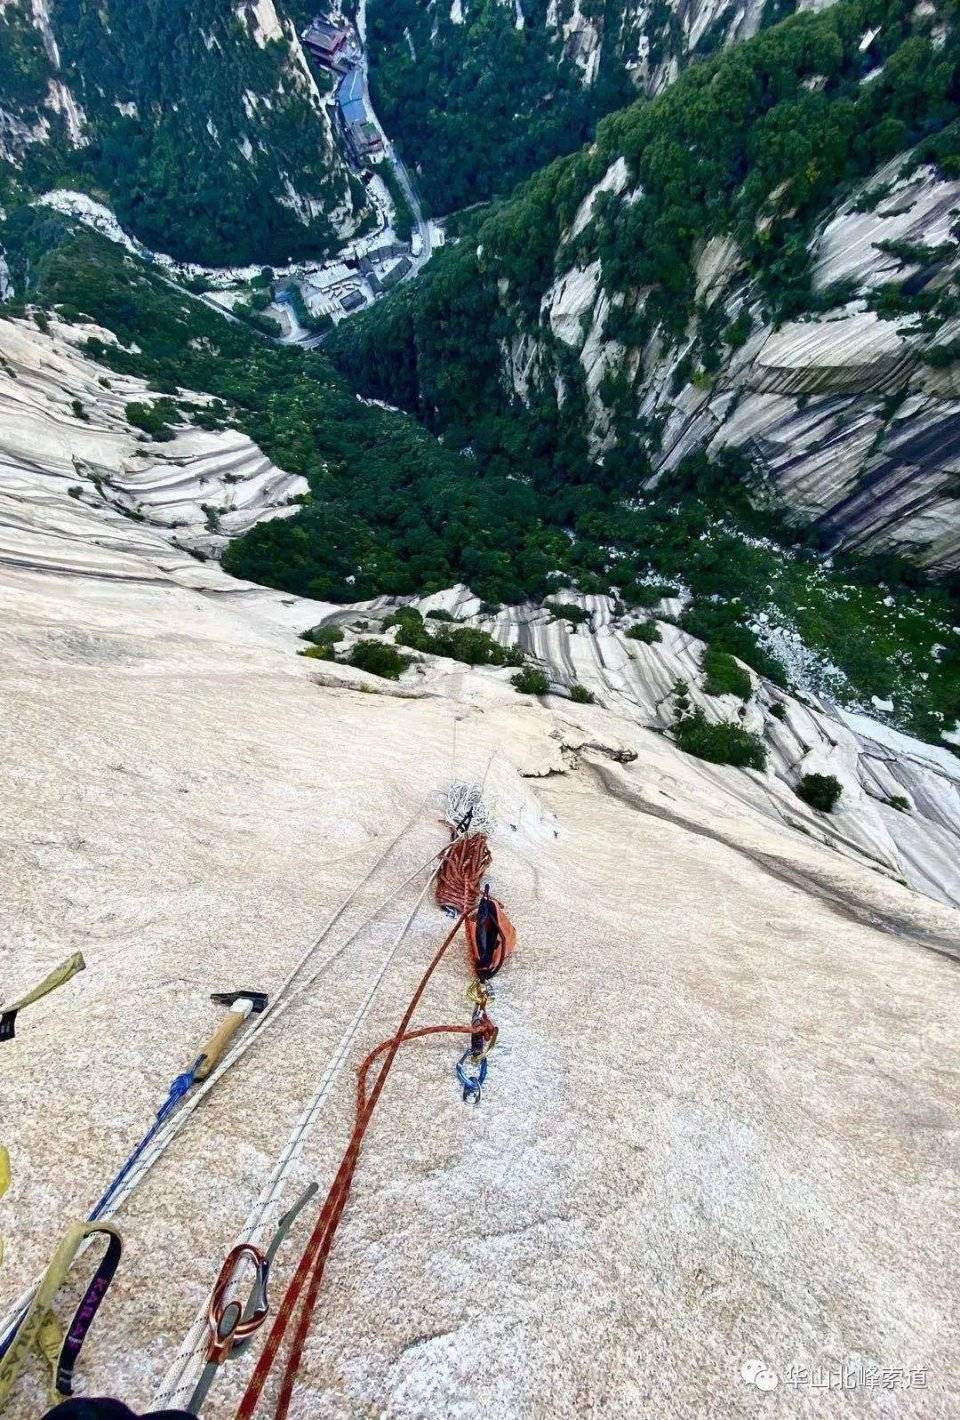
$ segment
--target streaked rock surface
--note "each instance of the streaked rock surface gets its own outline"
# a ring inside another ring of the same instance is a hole
[[[262,519],[295,513],[294,499],[307,491],[307,480],[278,471],[248,437],[233,430],[210,431],[184,426],[167,442],[154,442],[129,421],[127,405],[152,405],[158,397],[138,379],[115,374],[87,357],[78,347],[91,334],[112,342],[110,333],[95,327],[64,324],[52,318],[48,334],[29,321],[0,320],[0,557],[6,564],[120,577],[166,576],[172,568],[185,570],[189,582],[205,579],[200,565],[185,554],[216,557],[228,540]],[[184,400],[202,405],[209,397],[181,391]]]
[[[671,469],[690,451],[740,447],[762,468],[786,510],[820,528],[830,546],[863,552],[896,551],[938,574],[960,569],[960,383],[954,365],[936,369],[922,360],[925,352],[958,338],[960,323],[954,320],[926,330],[913,315],[887,319],[866,307],[869,295],[893,283],[931,292],[947,289],[960,270],[957,242],[951,227],[960,204],[960,182],[941,180],[929,166],[902,177],[900,159],[879,172],[827,219],[812,241],[813,285],[828,307],[777,327],[762,323],[759,298],[730,239],[712,239],[702,247],[698,267],[698,300],[721,309],[721,328],[749,311],[753,330],[741,349],[724,348],[717,375],[704,375],[695,322],[679,345],[665,351],[656,333],[641,350],[628,350],[603,334],[609,307],[600,261],[566,267],[563,254],[568,241],[587,226],[597,192],[610,191],[629,201],[629,179],[619,160],[584,201],[559,256],[559,274],[542,298],[542,318],[554,336],[577,353],[584,374],[594,452],[601,452],[613,442],[610,411],[602,403],[602,378],[607,371],[625,374],[633,388],[637,414],[663,427],[653,455],[657,470]],[[504,348],[504,376],[524,399],[556,382],[552,354],[535,330],[521,326]],[[898,255],[880,246],[899,243]]]
[[[407,831],[326,946],[331,950],[385,897],[390,905],[211,1095],[119,1215],[125,1258],[79,1359],[77,1390],[118,1395],[146,1410],[233,1238],[408,912],[420,884],[397,888],[444,843],[435,794],[453,776],[478,778],[496,816],[491,881],[518,923],[520,950],[496,983],[497,1045],[481,1107],[463,1106],[452,1070],[459,1050],[443,1039],[406,1048],[375,1116],[314,1319],[292,1413],[298,1417],[655,1415],[823,1413],[821,1392],[788,1383],[813,1367],[900,1370],[911,1389],[845,1391],[849,1415],[949,1416],[959,1409],[954,1230],[960,914],[898,883],[882,814],[859,800],[821,832],[781,781],[781,767],[807,753],[826,755],[868,794],[868,773],[911,785],[916,862],[932,863],[932,821],[947,797],[946,774],[919,749],[792,704],[771,776],[712,768],[685,757],[656,729],[672,675],[695,670],[695,647],[675,635],[632,659],[599,601],[593,631],[568,634],[535,611],[500,620],[499,633],[539,651],[560,681],[575,673],[604,704],[518,697],[508,674],[427,659],[395,686],[298,657],[295,632],[339,611],[232,583],[211,563],[200,591],[162,576],[113,578],[29,567],[0,554],[3,850],[0,975],[7,1000],[77,947],[88,970],[24,1015],[3,1053],[0,1111],[14,1182],[1,1207],[4,1301],[43,1268],[67,1221],[89,1208],[221,1016],[210,991],[276,985],[404,823]],[[289,1186],[290,1201],[309,1179],[328,1186],[352,1121],[353,1066],[390,1033],[449,923],[428,900],[385,979]],[[447,959],[423,1001],[420,1023],[467,1020],[463,951]],[[253,1356],[225,1365],[203,1411],[212,1420],[233,1416]],[[277,1304],[313,1218],[304,1218],[279,1257],[271,1291]],[[38,1369],[13,1394],[9,1420],[32,1420],[43,1402]],[[776,1391],[761,1395],[740,1373],[754,1359],[781,1377]],[[469,612],[463,591],[433,601]],[[763,717],[764,689],[747,713]]]

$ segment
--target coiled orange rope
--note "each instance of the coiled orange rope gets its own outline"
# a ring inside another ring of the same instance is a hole
[[[436,896],[439,906],[446,908],[451,908],[462,914],[468,914],[476,908],[480,896],[482,880],[492,863],[492,858],[486,837],[482,834],[474,834],[454,838],[443,860],[437,879]]]

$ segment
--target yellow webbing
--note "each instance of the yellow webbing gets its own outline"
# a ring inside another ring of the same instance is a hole
[[[76,974],[85,969],[85,962],[81,952],[76,952],[57,966],[38,985],[16,1001],[2,1007],[4,1013],[18,1011],[35,1002],[67,982]]]
[[[0,1361],[0,1413],[4,1408],[11,1390],[23,1372],[33,1351],[37,1353],[50,1365],[49,1404],[53,1406],[65,1397],[57,1386],[58,1366],[66,1335],[71,1328],[65,1329],[54,1312],[53,1304],[78,1252],[88,1237],[100,1233],[120,1243],[120,1233],[110,1223],[81,1221],[71,1225],[55,1252],[27,1312],[8,1349]]]

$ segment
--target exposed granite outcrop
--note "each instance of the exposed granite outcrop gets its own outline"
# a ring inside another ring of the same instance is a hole
[[[935,574],[960,569],[960,379],[952,366],[938,368],[925,361],[926,353],[957,338],[957,320],[928,324],[909,312],[889,319],[869,307],[873,297],[894,282],[906,292],[946,290],[960,271],[960,258],[953,229],[960,206],[960,181],[944,181],[929,167],[901,176],[902,159],[882,171],[829,216],[811,242],[813,286],[825,308],[777,327],[761,323],[760,305],[732,239],[705,242],[698,262],[698,298],[708,307],[719,303],[722,327],[749,311],[754,329],[740,350],[723,347],[719,371],[708,377],[699,369],[698,329],[693,321],[685,340],[667,350],[656,333],[642,351],[628,351],[602,334],[608,302],[599,261],[563,270],[543,297],[542,315],[553,336],[577,352],[584,377],[594,451],[600,452],[612,442],[610,411],[603,406],[599,385],[606,369],[625,371],[634,386],[637,413],[658,422],[662,432],[653,451],[656,470],[672,469],[687,452],[740,447],[761,467],[785,509],[820,528],[829,546],[866,552],[892,550],[912,558]],[[596,192],[625,190],[626,175],[614,166],[586,200],[570,235],[586,226]],[[533,372],[549,376],[549,350],[525,344],[526,387]]]

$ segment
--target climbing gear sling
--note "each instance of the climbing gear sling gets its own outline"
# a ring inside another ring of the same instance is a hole
[[[77,973],[85,969],[85,962],[81,952],[76,952],[61,963],[36,986],[10,1005],[6,1006],[0,1005],[0,1043],[14,1038],[16,1017],[21,1010],[39,1000],[70,980]]]
[[[37,1351],[50,1367],[50,1404],[71,1395],[73,1373],[83,1342],[110,1285],[120,1260],[123,1245],[119,1232],[110,1224],[83,1222],[72,1224],[57,1248],[23,1320],[0,1362],[0,1411],[4,1405],[15,1383],[25,1368],[32,1352]],[[106,1250],[65,1334],[53,1309],[54,1302],[76,1256],[87,1240],[98,1233],[107,1238]]]

